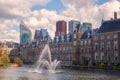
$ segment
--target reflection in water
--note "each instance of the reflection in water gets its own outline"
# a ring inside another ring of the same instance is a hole
[[[2,72],[0,72],[0,80],[120,80],[120,75],[112,74],[102,73],[87,71],[80,71],[70,70],[66,70],[53,74],[54,73],[49,73],[45,71],[44,73],[32,73],[28,72],[28,69],[30,68],[21,67],[23,68],[9,68]]]
[[[18,80],[30,80],[26,77],[19,77]]]

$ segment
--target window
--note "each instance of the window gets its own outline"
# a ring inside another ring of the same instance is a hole
[[[67,37],[67,41],[71,40],[70,39],[68,34]]]
[[[73,43],[75,47],[77,44],[77,42],[75,41]]]
[[[98,36],[95,36],[94,39],[96,42],[98,40]]]
[[[98,57],[98,53],[95,52],[94,60],[95,59],[96,61]]]
[[[83,53],[83,49],[81,49],[81,53]]]
[[[90,38],[90,33],[88,31],[88,38]]]
[[[83,45],[83,41],[82,40],[80,44]]]
[[[60,41],[59,40],[58,35],[56,38],[56,42]]]
[[[118,42],[116,41],[114,41],[114,49],[118,49]]]
[[[62,49],[63,48],[59,48],[61,52]]]
[[[95,50],[99,49],[98,48],[98,43],[95,43]]]
[[[101,45],[100,46],[101,50],[105,49],[104,48],[104,42],[103,42],[99,44]]]
[[[114,36],[114,38],[118,38],[118,34],[114,34],[113,38]]]
[[[104,40],[104,36],[103,34],[100,38],[100,40]]]
[[[63,52],[65,49],[65,47],[63,47]]]
[[[104,58],[104,54],[105,53],[101,52],[101,60],[105,59]]]
[[[88,44],[87,43],[86,39],[85,41],[84,39],[84,45]]]
[[[77,34],[74,34],[74,38],[77,38]]]
[[[64,42],[64,36],[62,34],[62,42]]]
[[[110,42],[111,41],[107,42],[107,49],[110,50],[110,46],[111,46]]]
[[[107,39],[110,39],[112,37],[109,35],[108,34]]]
[[[117,51],[116,53],[115,51],[114,56],[114,60],[118,60],[118,56],[119,56]]]
[[[91,43],[91,40],[88,40],[88,45],[92,44]]]

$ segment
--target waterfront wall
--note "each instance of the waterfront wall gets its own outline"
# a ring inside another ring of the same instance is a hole
[[[15,57],[20,57],[23,61],[25,64],[29,64],[34,63],[38,60],[43,48],[25,48],[27,49],[23,49],[17,50],[19,49],[14,49],[11,51],[9,57],[10,55],[10,59],[12,60],[12,63]],[[73,52],[72,54],[73,51],[72,50],[66,50],[65,53],[64,53],[60,51],[59,52],[60,53],[55,53],[52,49],[54,48],[52,47],[49,49],[53,51],[51,51],[52,60],[55,60],[56,59],[61,61],[61,66],[71,66],[72,64],[73,56]],[[68,51],[70,52],[68,53],[67,51]],[[59,51],[55,51],[57,52]]]

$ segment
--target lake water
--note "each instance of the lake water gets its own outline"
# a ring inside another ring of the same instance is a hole
[[[19,68],[8,68],[1,72],[0,73],[0,80],[120,80],[120,72],[116,72],[108,71],[107,72],[103,71],[97,72],[98,71],[88,70],[76,70],[66,69],[62,70],[62,69],[60,70],[56,73],[47,73],[49,72],[45,70],[43,73],[34,73],[27,71],[30,69],[26,67],[21,67]]]

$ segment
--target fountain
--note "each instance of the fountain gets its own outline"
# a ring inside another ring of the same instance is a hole
[[[60,60],[59,62],[56,58],[54,61],[52,61],[50,49],[49,45],[45,45],[44,49],[42,51],[40,56],[38,60],[32,67],[30,70],[30,71],[34,72],[41,73],[44,67],[45,69],[45,66],[50,73],[55,73],[56,71],[55,72],[56,68],[60,62]]]

